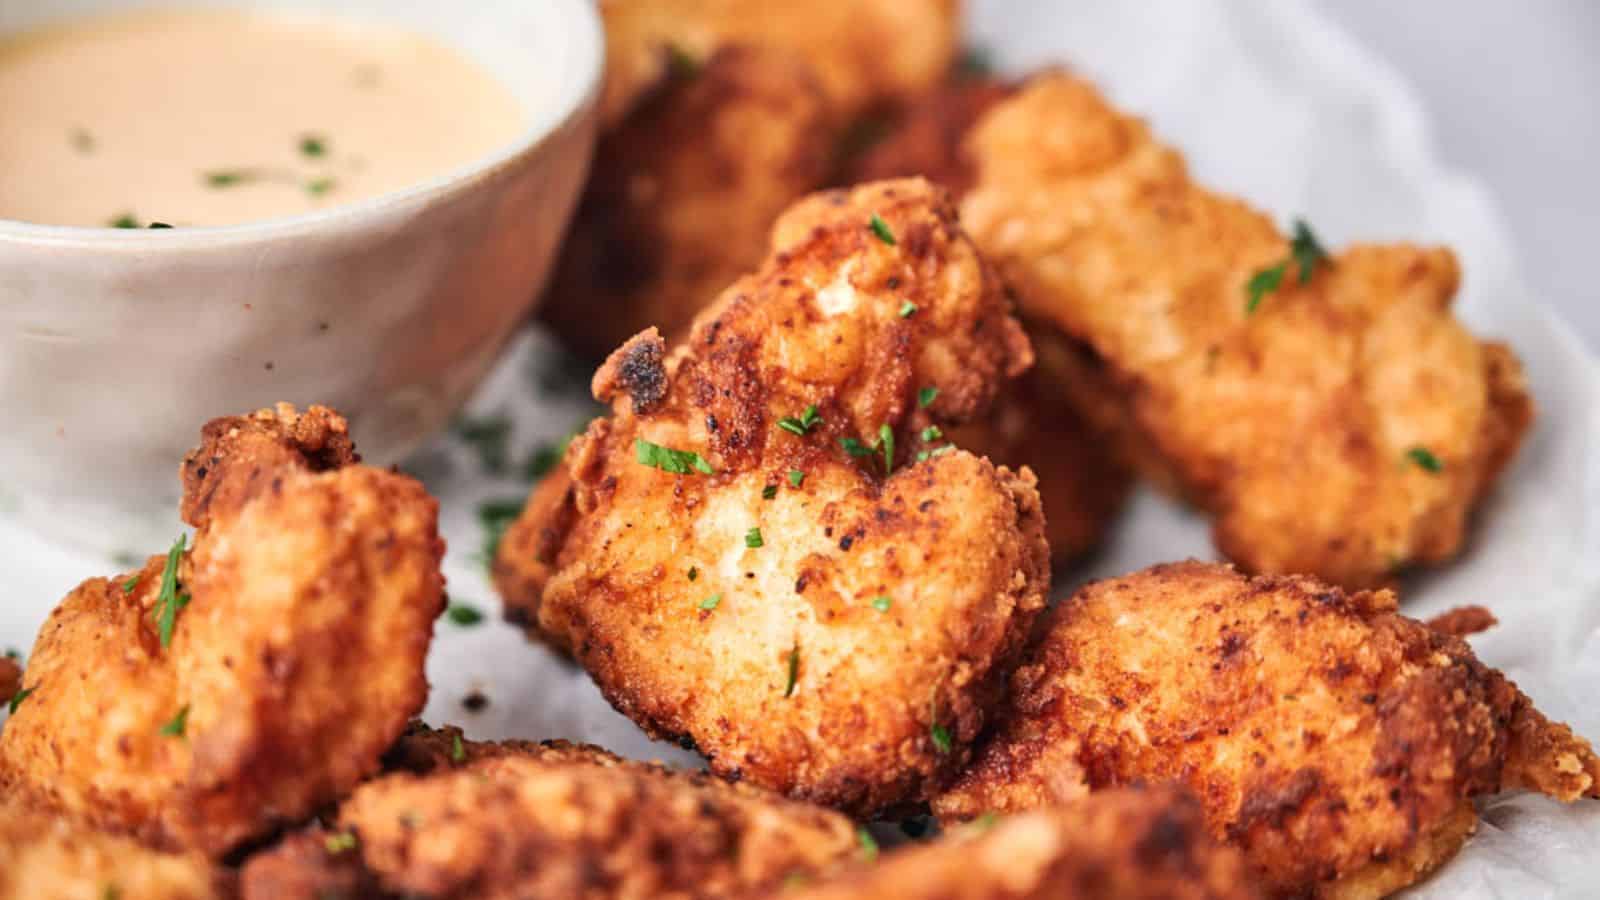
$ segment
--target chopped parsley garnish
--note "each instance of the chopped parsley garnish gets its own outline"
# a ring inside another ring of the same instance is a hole
[[[886,612],[892,607],[892,599],[886,595],[879,595],[872,600],[871,604],[873,608],[880,612]]]
[[[477,608],[469,604],[454,602],[447,607],[446,615],[453,624],[464,627],[470,627],[480,624],[484,618],[484,614]]]
[[[258,174],[248,170],[219,170],[205,173],[204,178],[207,185],[214,188],[226,188],[235,186],[255,179]]]
[[[1443,464],[1439,458],[1425,447],[1418,446],[1408,449],[1405,455],[1408,460],[1427,472],[1433,474],[1440,473],[1443,469]]]
[[[788,657],[787,680],[784,697],[787,698],[792,696],[796,687],[799,664],[799,650],[797,645],[792,648]]]
[[[450,758],[452,762],[458,764],[466,760],[466,754],[460,732],[452,733],[452,742],[450,752]]]
[[[166,649],[171,641],[177,613],[190,602],[190,597],[178,591],[178,569],[186,547],[186,536],[181,534],[170,549],[163,569],[159,592],[153,611],[157,621],[161,649]]]
[[[4,652],[5,657],[12,660],[21,660],[21,652],[14,647],[7,647]]]
[[[715,470],[706,460],[697,453],[690,451],[681,451],[655,444],[640,438],[636,438],[635,445],[637,462],[672,474],[686,475],[696,471],[706,475],[714,474]]]
[[[305,190],[310,194],[314,196],[320,196],[329,192],[337,187],[337,180],[331,177],[321,176],[307,181],[304,186]]]
[[[159,733],[164,736],[179,737],[184,737],[186,733],[187,720],[190,712],[190,706],[185,704],[169,722],[162,726]]]
[[[994,827],[1000,820],[1000,815],[993,811],[986,811],[970,823],[969,826],[972,830],[980,832],[986,831]]]
[[[698,605],[699,609],[708,611],[715,610],[721,602],[723,596],[720,592],[705,597]]]
[[[125,213],[113,219],[108,222],[109,227],[124,229],[136,229],[140,227],[137,219],[130,213]]]
[[[880,439],[879,446],[882,451],[886,475],[893,472],[895,443],[893,432],[888,423],[880,424],[879,435]]]
[[[879,853],[879,846],[874,836],[866,826],[857,826],[857,837],[860,845],[863,858],[868,862],[876,861]]]
[[[874,212],[870,220],[869,226],[874,235],[886,245],[895,246],[897,242],[894,234],[886,222]]]
[[[898,311],[899,317],[904,319],[913,316],[918,310],[917,305],[909,301],[903,302]]]
[[[668,44],[667,49],[669,74],[672,78],[685,80],[694,78],[699,74],[701,67],[701,62],[682,47],[676,44]]]
[[[805,478],[805,473],[800,470],[790,470],[788,473],[788,480],[792,487],[798,488],[802,485]]]
[[[309,158],[319,158],[327,155],[327,142],[322,136],[314,134],[308,134],[301,137],[299,144],[299,150],[301,154]]]
[[[509,442],[512,430],[511,420],[502,414],[480,418],[461,418],[452,426],[456,436],[475,450],[483,467],[492,474],[500,474],[506,470],[509,458]]]
[[[937,425],[924,428],[920,434],[921,440],[928,443],[936,442],[943,437],[943,432]]]
[[[484,529],[484,539],[483,554],[485,562],[492,565],[505,532],[522,512],[524,501],[512,499],[487,500],[480,504],[477,511],[480,524]]]
[[[796,435],[804,436],[817,424],[821,421],[817,411],[817,406],[814,404],[807,407],[799,417],[784,417],[778,421],[778,427]]]
[[[335,855],[355,849],[357,845],[357,839],[354,833],[347,832],[341,832],[327,836],[325,843],[325,849],[330,854]]]
[[[926,408],[932,404],[939,394],[939,389],[935,387],[929,386],[920,389],[918,395],[918,404],[919,408]]]
[[[136,573],[121,583],[121,590],[126,595],[131,595],[137,588],[141,578],[141,573]]]
[[[120,900],[121,896],[121,888],[115,883],[108,883],[104,885],[101,894],[101,900]]]
[[[847,437],[840,439],[841,446],[847,454],[853,457],[861,457],[871,455],[874,451],[859,440],[852,437]]]
[[[942,724],[935,723],[929,731],[936,750],[941,754],[946,754],[950,753],[953,745],[950,733]]]
[[[695,581],[698,576],[698,568],[695,566],[691,566],[687,572],[687,577],[689,581]]]
[[[35,691],[36,688],[26,688],[18,691],[10,700],[8,710],[9,714],[14,715],[23,701]]]
[[[774,484],[770,484],[765,486],[762,491],[762,495],[763,499],[771,500],[777,496],[778,490],[778,486]]]
[[[752,527],[747,532],[744,539],[746,547],[752,549],[760,548],[764,546],[763,536],[759,527]]]
[[[918,462],[922,462],[953,452],[956,448],[954,444],[946,444],[931,450],[924,450],[919,452],[916,457]]]
[[[169,230],[174,228],[174,226],[168,223],[156,221],[148,224],[147,229],[152,230]]]
[[[1294,223],[1290,244],[1289,256],[1275,264],[1257,271],[1246,284],[1247,303],[1245,309],[1247,315],[1253,313],[1267,294],[1278,291],[1292,264],[1298,267],[1297,278],[1301,285],[1309,283],[1318,264],[1327,262],[1328,255],[1306,223],[1297,219]]]

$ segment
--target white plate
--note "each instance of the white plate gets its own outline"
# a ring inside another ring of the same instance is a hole
[[[1466,558],[1408,585],[1405,610],[1420,617],[1464,602],[1486,604],[1502,620],[1499,628],[1473,641],[1483,659],[1504,669],[1551,715],[1600,738],[1600,533],[1592,515],[1600,509],[1600,382],[1595,363],[1565,326],[1528,298],[1489,195],[1478,182],[1438,164],[1421,110],[1404,83],[1304,2],[1244,3],[1190,0],[1104,4],[975,0],[975,35],[1009,70],[1065,61],[1095,78],[1122,104],[1151,119],[1157,131],[1183,148],[1205,183],[1243,195],[1283,219],[1304,214],[1328,240],[1411,239],[1449,243],[1460,253],[1467,277],[1458,309],[1475,330],[1509,340],[1524,359],[1541,413],[1535,432],[1490,503]],[[494,621],[467,630],[443,621],[428,668],[435,689],[426,714],[431,721],[462,723],[473,736],[561,737],[593,741],[632,755],[693,761],[686,753],[650,742],[606,705],[587,679]],[[1539,797],[1505,797],[1484,804],[1486,822],[1459,857],[1412,895],[1420,897],[1574,897],[1594,894],[1593,859],[1600,846],[1600,802],[1564,807]],[[594,409],[582,396],[587,374],[564,365],[548,336],[530,331],[522,337],[473,403],[474,412],[510,416],[513,467],[540,442],[558,439]],[[473,448],[453,437],[440,440],[410,465],[441,498],[451,550],[446,565],[452,596],[496,612],[481,560],[483,533],[474,511],[484,498],[520,498],[527,488],[518,478],[489,476]],[[117,570],[110,560],[83,557],[0,524],[9,595],[0,613],[0,646],[26,647],[49,608],[82,577]],[[1108,553],[1070,582],[1187,556],[1211,557],[1204,521],[1148,494],[1139,496]],[[154,534],[138,554],[162,552],[180,529],[175,518],[171,534]],[[460,700],[474,689],[489,697],[487,710],[468,714]]]

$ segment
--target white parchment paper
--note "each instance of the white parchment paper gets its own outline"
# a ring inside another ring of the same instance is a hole
[[[1048,0],[973,0],[973,36],[1009,71],[1064,62],[1098,80],[1120,104],[1150,119],[1158,132],[1184,149],[1198,177],[1287,219],[1305,215],[1326,241],[1406,239],[1449,243],[1461,255],[1467,276],[1459,310],[1476,330],[1509,340],[1525,361],[1541,412],[1537,430],[1489,505],[1465,559],[1407,584],[1405,611],[1420,617],[1463,603],[1483,603],[1501,619],[1500,628],[1473,641],[1483,659],[1506,670],[1549,714],[1600,738],[1600,473],[1596,454],[1600,425],[1596,364],[1565,326],[1529,297],[1518,278],[1510,242],[1484,186],[1436,161],[1425,118],[1404,82],[1301,0],[1248,3],[1225,0],[1147,0],[1137,3]],[[529,328],[474,400],[471,415],[509,420],[506,473],[489,472],[479,447],[447,435],[406,464],[441,498],[450,552],[445,566],[451,595],[488,612],[487,622],[469,629],[441,621],[428,669],[434,692],[425,715],[432,722],[459,722],[473,737],[562,737],[596,742],[630,755],[697,762],[678,749],[652,743],[606,705],[588,679],[498,622],[498,605],[484,575],[481,502],[523,497],[527,485],[514,471],[540,444],[559,440],[596,409],[585,397],[587,376],[544,334]],[[1600,896],[1600,801],[1565,808],[1539,797],[1507,796],[1483,803],[1484,825],[1458,858],[1410,895],[1429,898],[1568,898]],[[118,570],[117,563],[55,546],[0,521],[8,585],[0,610],[0,646],[26,650],[49,608],[81,578]],[[1150,494],[1140,494],[1103,557],[1060,580],[1061,592],[1085,580],[1181,557],[1212,557],[1204,520]],[[129,552],[138,556],[163,551],[180,529],[175,517],[173,531]],[[487,709],[469,713],[461,700],[475,691],[489,699]]]

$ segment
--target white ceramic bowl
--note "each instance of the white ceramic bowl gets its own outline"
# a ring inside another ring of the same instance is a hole
[[[448,422],[537,299],[586,172],[594,138],[594,105],[604,56],[602,29],[590,0],[208,0],[187,6],[311,11],[401,25],[462,50],[510,88],[530,111],[530,125],[517,139],[475,163],[397,192],[305,215],[234,226],[147,231],[45,226],[0,219],[0,509],[54,535],[106,549],[145,545],[174,529],[178,461],[207,419],[284,401],[328,404],[348,414],[363,457],[380,464],[393,462]],[[83,15],[173,5],[171,0],[32,0],[0,4],[0,33]]]

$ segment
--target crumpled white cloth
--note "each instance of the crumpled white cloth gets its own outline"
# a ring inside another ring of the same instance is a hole
[[[1407,584],[1404,610],[1421,618],[1457,604],[1483,603],[1501,619],[1500,628],[1472,640],[1483,659],[1507,671],[1550,715],[1600,739],[1600,421],[1596,364],[1566,327],[1532,300],[1518,279],[1510,243],[1484,186],[1437,162],[1423,113],[1404,82],[1302,0],[1248,3],[1219,0],[1146,0],[1136,3],[1047,0],[973,0],[974,40],[1012,72],[1062,62],[1093,77],[1122,105],[1150,119],[1158,132],[1184,149],[1197,175],[1211,186],[1244,196],[1284,220],[1304,215],[1326,241],[1408,239],[1449,243],[1461,254],[1466,274],[1459,310],[1477,331],[1509,340],[1524,360],[1541,410],[1537,430],[1490,503],[1465,559]],[[450,594],[489,613],[485,623],[468,628],[441,621],[428,669],[433,688],[427,719],[462,724],[473,737],[559,737],[591,741],[630,755],[696,764],[691,754],[650,741],[606,704],[588,678],[498,622],[498,605],[485,577],[480,503],[522,497],[528,488],[514,473],[491,475],[476,447],[451,434],[406,464],[442,499]],[[1534,796],[1511,796],[1482,803],[1484,823],[1460,856],[1409,896],[1429,898],[1568,898],[1600,896],[1600,801],[1568,807]],[[596,409],[586,398],[587,372],[570,362],[548,336],[533,328],[519,337],[470,407],[472,415],[507,418],[512,470],[540,443],[557,441]],[[0,610],[0,647],[27,648],[49,608],[81,578],[118,569],[112,562],[51,545],[0,521],[9,590]],[[1213,555],[1203,519],[1149,493],[1140,493],[1102,558],[1063,579],[1059,589],[1160,561]],[[156,536],[138,554],[162,552],[179,528]],[[475,691],[489,699],[487,709],[469,713],[461,700]]]

